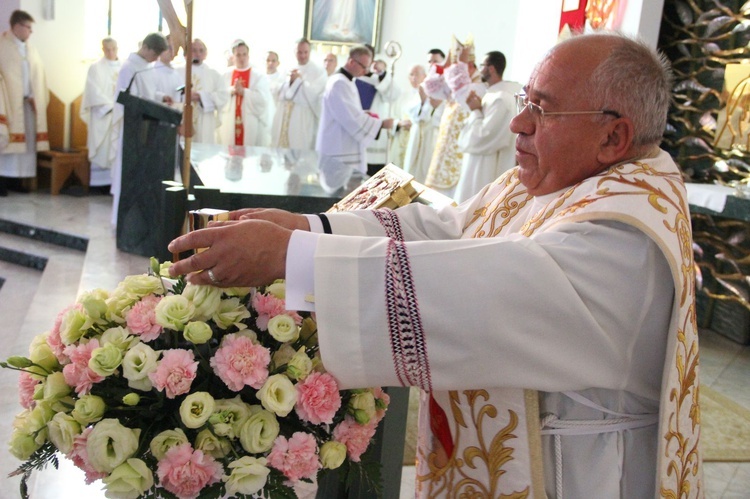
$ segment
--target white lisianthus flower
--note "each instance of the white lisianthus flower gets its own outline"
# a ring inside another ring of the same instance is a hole
[[[144,274],[139,275],[132,275],[125,277],[125,279],[119,283],[113,294],[121,293],[132,296],[134,302],[145,296],[152,294],[162,295],[164,291],[160,277]]]
[[[89,316],[83,311],[76,308],[70,308],[63,316],[60,325],[60,336],[64,345],[70,345],[80,340],[93,323]]]
[[[232,439],[236,438],[240,434],[240,429],[244,423],[252,414],[251,406],[242,401],[240,394],[232,399],[220,399],[216,400],[214,412],[209,419],[215,433],[219,436],[223,436]]]
[[[17,429],[12,432],[8,447],[10,452],[13,456],[22,461],[28,460],[34,452],[40,448],[44,443],[39,444],[37,443],[34,435],[22,430]]]
[[[232,287],[228,288],[223,289],[225,295],[231,297],[237,297],[241,299],[248,295],[251,291],[251,287]]]
[[[200,321],[190,321],[185,327],[183,334],[186,340],[187,340],[194,344],[199,345],[208,342],[212,337],[213,333],[210,326],[206,322]]]
[[[257,458],[245,456],[229,464],[230,475],[224,475],[222,479],[226,485],[227,494],[230,496],[241,494],[249,496],[259,492],[266,484],[270,470],[267,466],[267,461],[265,457]]]
[[[102,420],[95,425],[89,435],[86,444],[86,449],[91,466],[97,471],[110,473],[117,467],[134,455],[138,448],[140,429],[131,429],[124,426],[116,419],[109,418]]]
[[[345,444],[335,441],[328,441],[321,446],[320,453],[320,458],[323,468],[330,469],[336,469],[342,465],[347,455],[347,449]]]
[[[188,442],[187,436],[185,434],[181,429],[177,429],[173,430],[167,430],[160,433],[153,438],[149,446],[151,454],[158,460],[162,459],[168,450],[174,447]]]
[[[220,303],[223,290],[212,286],[187,284],[181,294],[191,302],[195,308],[193,319],[200,321],[207,321],[217,310]]]
[[[239,298],[233,297],[231,298],[221,300],[218,308],[212,317],[212,318],[219,328],[226,329],[233,325],[234,325],[239,329],[245,329],[247,326],[240,321],[250,317],[250,313],[246,306],[241,304]]]
[[[122,398],[123,405],[124,404],[128,406],[134,406],[138,405],[140,401],[140,397],[141,396],[136,393],[132,392],[127,394]]]
[[[169,261],[164,261],[166,262],[162,262],[159,266],[159,272],[158,272],[161,277],[167,278],[171,278],[170,274],[169,273],[169,269],[173,264],[173,262]]]
[[[208,421],[209,417],[213,414],[215,406],[214,398],[207,392],[196,392],[188,395],[181,403],[179,411],[182,422],[187,428],[194,429],[201,427]]]
[[[376,415],[376,408],[374,394],[369,390],[364,390],[353,395],[350,400],[348,406],[352,412],[357,422],[361,424],[368,424]]]
[[[273,363],[276,368],[285,364],[289,363],[296,353],[296,352],[292,346],[288,344],[282,344],[279,348],[272,356]]]
[[[242,446],[247,452],[254,453],[262,453],[271,449],[276,438],[279,434],[280,426],[276,417],[273,413],[266,410],[258,410],[244,422],[238,435]]]
[[[149,346],[143,343],[138,343],[125,354],[122,364],[123,368],[123,375],[128,381],[128,387],[144,391],[149,391],[153,386],[148,374],[156,370],[158,363],[159,353],[155,351]]]
[[[285,300],[285,284],[284,280],[277,280],[272,284],[266,287],[266,291],[274,296],[279,299]]]
[[[297,402],[297,390],[287,376],[281,374],[277,374],[269,377],[256,395],[260,398],[263,407],[281,417],[287,416]]]
[[[193,304],[185,297],[181,295],[169,295],[160,300],[155,309],[156,321],[161,327],[182,331],[187,323],[193,318],[195,309]]]
[[[215,458],[220,459],[228,455],[231,451],[232,446],[230,441],[226,438],[219,437],[215,435],[209,429],[201,430],[196,437],[194,448],[201,451],[205,454],[208,454]]]
[[[48,404],[44,402],[40,402],[31,410],[26,410],[22,412],[15,417],[13,425],[14,429],[9,446],[10,452],[16,457],[21,460],[27,460],[33,452],[40,448],[47,441],[48,433],[47,426],[55,414]]]
[[[110,343],[102,347],[96,348],[92,351],[90,361],[89,359],[88,367],[97,374],[104,377],[112,375],[122,363],[123,358],[122,351],[115,345]]]
[[[292,317],[286,314],[280,314],[270,319],[268,323],[268,330],[272,337],[281,343],[294,342],[299,338],[299,328]]]
[[[104,401],[101,397],[89,394],[81,397],[75,402],[75,405],[71,415],[84,427],[90,424],[101,420],[106,409],[106,405]]]
[[[106,321],[107,306],[106,302],[109,297],[109,293],[103,289],[95,289],[90,291],[82,293],[77,302],[82,305],[85,312],[94,322],[99,323]]]
[[[43,399],[51,402],[62,398],[68,395],[73,390],[65,381],[63,373],[58,371],[53,373],[46,377],[43,384]]]
[[[144,461],[134,458],[128,458],[126,461],[115,468],[110,475],[102,479],[105,486],[105,497],[113,499],[136,499],[140,497],[154,485],[154,481],[153,474]]]
[[[43,368],[47,372],[41,371],[38,367],[33,366],[28,369],[35,373],[46,375],[49,372],[59,369],[60,366],[57,358],[54,354],[47,341],[48,333],[46,333],[35,336],[30,345],[29,350],[29,360],[34,363]]]
[[[313,363],[305,351],[305,347],[303,346],[297,351],[293,357],[289,360],[286,371],[291,379],[301,380],[307,377],[313,369]]]
[[[60,412],[58,412],[47,425],[49,435],[49,439],[58,450],[64,454],[69,454],[73,449],[74,438],[81,433],[81,425],[70,415]]]
[[[139,338],[134,335],[130,334],[130,330],[127,329],[120,326],[106,329],[99,340],[101,347],[111,343],[124,353],[135,345],[140,341]]]

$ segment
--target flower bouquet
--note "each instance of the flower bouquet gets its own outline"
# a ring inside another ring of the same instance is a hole
[[[168,265],[152,260],[150,274],[127,276],[112,293],[99,289],[82,294],[74,304],[60,313],[51,331],[33,339],[28,357],[12,357],[0,365],[20,371],[19,394],[24,411],[15,418],[9,450],[24,462],[12,475],[23,475],[20,492],[26,497],[26,482],[32,471],[52,463],[56,468],[58,451],[85,472],[87,484],[101,478],[109,498],[161,497],[165,498],[296,497],[298,491],[315,487],[316,480],[330,470],[339,468],[343,478],[351,480],[354,473],[379,487],[379,477],[360,461],[388,405],[389,398],[380,388],[340,391],[334,378],[323,369],[318,350],[315,321],[308,314],[286,311],[284,282],[278,281],[264,288],[220,288],[187,284],[183,279],[166,279]]]

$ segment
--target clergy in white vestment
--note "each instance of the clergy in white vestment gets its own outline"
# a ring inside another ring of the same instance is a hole
[[[328,79],[323,96],[321,116],[316,145],[316,149],[326,167],[337,171],[335,177],[345,179],[347,174],[357,171],[363,174],[367,173],[366,154],[366,147],[375,140],[378,134],[392,127],[394,120],[374,117],[363,110],[354,79],[365,74],[371,60],[371,52],[367,47],[359,46],[352,49],[344,66]]]
[[[466,101],[471,113],[459,136],[458,145],[463,154],[461,170],[454,196],[455,201],[459,203],[469,199],[504,172],[515,166],[515,152],[514,148],[515,136],[509,129],[510,120],[515,116],[515,101],[514,94],[521,90],[520,84],[502,79],[506,64],[505,56],[500,51],[492,51],[487,54],[481,66],[480,74],[483,82],[488,85],[487,91],[482,98],[472,91]]]
[[[0,151],[0,177],[27,178],[36,177],[36,152],[49,149],[47,129],[46,112],[49,97],[44,68],[37,50],[28,42],[34,21],[31,15],[24,11],[14,10],[10,18],[10,29],[0,35],[0,73],[5,83],[7,124],[9,131],[9,144]],[[0,179],[0,194],[6,193],[4,182]]]
[[[225,84],[224,79],[218,72],[205,64],[207,49],[205,43],[198,38],[192,41],[192,56],[193,60],[192,71],[193,128],[194,134],[192,138],[193,142],[198,143],[214,144],[219,143],[218,130],[221,123],[222,112],[229,100],[229,90]]]
[[[160,54],[159,58],[154,64],[154,70],[156,81],[155,101],[177,108],[181,110],[184,99],[184,81],[183,68],[176,68],[173,63],[175,55],[173,44],[170,35],[166,35],[166,39],[168,43],[166,50]]]
[[[385,62],[381,60],[377,60],[372,63],[370,72],[355,80],[362,104],[363,110],[381,118],[391,117],[398,114],[399,110],[394,108],[400,94],[400,90],[393,80],[392,74],[388,72]],[[384,132],[367,147],[367,154],[368,174],[372,175],[385,165],[387,156],[386,152],[389,145],[389,133]]]
[[[232,222],[184,235],[168,245],[171,252],[208,248],[171,266],[172,275],[188,274],[191,283],[252,287],[285,277],[287,309],[315,311],[322,364],[343,388],[370,386],[420,386],[423,390],[417,454],[417,497],[645,498],[654,497],[702,498],[705,492],[700,445],[698,342],[694,295],[695,283],[690,216],[682,174],[670,156],[659,148],[671,98],[672,77],[665,58],[647,45],[617,34],[600,33],[575,37],[556,45],[531,74],[510,127],[517,135],[516,154],[519,164],[463,204],[436,209],[419,203],[397,209],[305,216],[277,210],[240,210],[231,214]]]
[[[89,67],[80,110],[80,117],[87,125],[87,142],[88,156],[90,163],[90,186],[101,186],[112,185],[112,168],[115,162],[116,150],[111,140],[112,122],[112,115],[115,102],[115,89],[121,65],[118,55],[117,41],[110,37],[102,39],[103,57]]]
[[[275,147],[301,149],[313,149],[316,143],[315,139],[320,116],[321,96],[325,87],[327,75],[323,69],[310,60],[310,43],[305,38],[297,42],[296,56],[298,64],[296,68],[292,69],[280,89],[277,98],[277,108],[275,114],[272,131],[272,145]]]
[[[226,145],[268,147],[271,141],[271,127],[273,104],[268,81],[263,73],[249,64],[249,47],[244,41],[238,40],[233,44],[232,51],[235,63],[235,67],[229,69],[224,75],[224,84],[231,96],[228,105],[224,110],[220,128],[220,143]]]
[[[437,132],[444,107],[444,101],[428,97],[421,83],[425,78],[424,69],[417,64],[410,73],[410,82],[416,86],[409,101],[405,105],[405,112],[411,124],[408,141],[405,151],[403,169],[412,175],[419,183],[424,183],[426,178],[435,145]],[[418,70],[414,68],[420,68],[422,73]]]
[[[119,72],[115,92],[115,102],[120,92],[124,91],[141,98],[154,101],[161,101],[156,98],[157,84],[157,74],[154,70],[154,63],[158,58],[168,47],[168,42],[161,33],[151,33],[145,37],[138,52],[131,53],[123,63]],[[114,228],[117,224],[122,176],[123,124],[124,113],[123,104],[116,103],[113,110],[111,139],[116,149],[116,155],[112,173],[112,181],[110,192],[113,196],[113,205],[111,223]]]
[[[9,143],[10,136],[8,127],[7,108],[7,92],[4,79],[0,73],[0,151],[4,150]]]

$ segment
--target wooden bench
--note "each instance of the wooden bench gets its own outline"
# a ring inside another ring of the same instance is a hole
[[[50,151],[38,151],[37,156],[37,174],[40,169],[48,169],[50,180],[50,193],[57,196],[61,189],[72,174],[76,176],[86,191],[88,191],[90,175],[90,167],[86,145],[87,132],[86,125],[80,118],[79,113],[82,97],[80,96],[71,103],[71,148],[63,148],[65,116],[64,112],[65,106],[55,94],[50,91],[50,99],[47,111],[48,130],[50,147]]]

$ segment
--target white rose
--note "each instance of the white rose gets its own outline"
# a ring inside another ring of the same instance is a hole
[[[203,344],[209,341],[212,337],[213,333],[211,327],[206,322],[200,321],[190,321],[185,327],[183,334],[186,340],[197,345]]]
[[[58,360],[52,351],[47,341],[48,333],[35,336],[29,347],[29,360],[34,363],[43,368],[46,372],[40,372],[38,367],[32,366],[29,370],[36,373],[45,374],[60,368]]]
[[[131,388],[146,391],[152,390],[152,384],[148,375],[157,369],[159,354],[149,346],[143,343],[138,343],[125,354],[122,364],[123,370],[123,375],[128,381],[128,386]]]
[[[111,474],[102,480],[105,485],[105,497],[115,499],[136,499],[140,497],[154,485],[154,481],[153,474],[144,461],[134,458],[129,458],[123,463],[116,467]]]
[[[185,297],[181,295],[169,295],[160,300],[155,309],[156,322],[162,327],[180,331],[182,331],[187,323],[192,319],[195,310],[193,304]]]
[[[134,455],[138,448],[139,429],[135,430],[125,427],[116,419],[103,419],[94,426],[87,439],[86,448],[91,466],[97,471],[110,473],[118,466]]]
[[[91,356],[88,365],[89,368],[97,374],[104,377],[114,374],[118,367],[121,365],[123,358],[122,351],[115,345],[110,343],[102,347],[96,348],[91,352]]]
[[[251,288],[247,287],[232,287],[228,288],[223,289],[225,295],[230,297],[234,297],[243,298],[251,292]]]
[[[232,446],[228,439],[219,437],[215,435],[209,429],[201,430],[196,437],[194,448],[201,451],[205,454],[208,454],[215,458],[220,459],[226,456],[231,452]]]
[[[95,289],[89,292],[85,292],[78,298],[77,302],[82,305],[86,314],[94,321],[98,323],[102,323],[106,321],[107,306],[106,301],[109,297],[109,293],[105,290],[101,289]]]
[[[230,463],[228,467],[231,470],[230,475],[224,475],[222,479],[225,483],[227,492],[230,497],[239,494],[250,496],[258,492],[265,486],[270,470],[266,465],[267,461],[265,457],[257,458],[245,456]]]
[[[73,390],[65,381],[64,374],[61,372],[55,372],[46,377],[43,384],[43,399],[51,402],[55,400],[58,400],[68,395]]]
[[[176,429],[174,430],[166,430],[160,433],[153,438],[149,446],[151,454],[158,460],[162,459],[168,450],[175,446],[188,443],[187,435],[180,429]]]
[[[64,345],[69,345],[74,343],[81,339],[86,332],[93,324],[89,316],[77,308],[70,308],[63,316],[60,325],[60,336]]]
[[[182,422],[187,428],[194,429],[201,427],[206,423],[214,411],[215,406],[215,402],[212,396],[207,392],[196,392],[188,395],[181,403],[179,411]]]
[[[133,297],[134,302],[147,295],[152,294],[163,295],[163,287],[160,277],[142,274],[140,275],[132,275],[128,276],[122,281],[118,285],[113,294],[120,293],[128,295]]]
[[[266,291],[274,296],[279,299],[284,300],[285,298],[285,282],[282,280],[277,280],[272,284],[266,287]]]
[[[74,409],[71,414],[82,426],[86,426],[101,419],[106,409],[106,404],[102,398],[91,394],[80,397],[75,403]]]
[[[287,376],[281,374],[269,376],[257,394],[264,408],[276,414],[281,417],[287,416],[297,402],[297,390]]]
[[[72,451],[73,447],[74,438],[81,433],[81,426],[72,416],[60,412],[54,416],[47,426],[49,433],[49,439],[55,446],[58,450],[64,454],[68,454]]]
[[[270,319],[268,323],[268,330],[272,337],[281,343],[294,342],[299,338],[299,328],[292,317],[286,314],[280,314]]]
[[[206,321],[215,313],[219,306],[223,290],[212,286],[204,285],[197,285],[187,284],[181,294],[193,304],[195,311],[192,319],[199,321]]]
[[[301,380],[309,375],[313,368],[313,363],[305,351],[305,347],[303,346],[297,351],[293,357],[289,360],[286,371],[291,379]]]
[[[129,333],[129,330],[120,326],[110,328],[105,331],[104,332],[99,340],[101,346],[104,346],[108,344],[112,344],[117,347],[120,351],[125,352],[140,341],[136,336]]]
[[[254,453],[262,453],[270,450],[280,430],[279,424],[274,414],[266,410],[259,410],[247,419],[240,429],[239,434],[240,443],[247,452]]]

